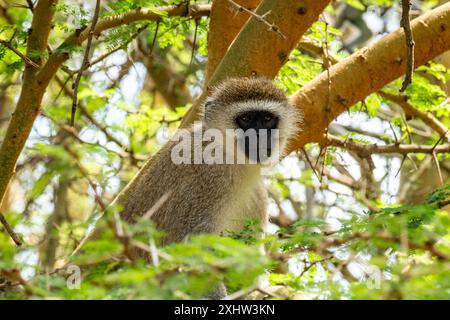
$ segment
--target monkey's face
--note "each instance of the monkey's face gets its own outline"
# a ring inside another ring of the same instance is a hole
[[[284,150],[287,140],[293,137],[298,131],[298,127],[301,117],[294,107],[289,103],[284,93],[273,85],[270,80],[263,78],[232,78],[225,81],[217,87],[206,101],[204,106],[203,123],[206,129],[218,129],[227,137],[225,150],[230,151],[229,141],[231,136],[233,143],[233,151],[237,153],[237,163],[241,163],[238,158],[241,154],[251,163],[270,164],[279,159]]]
[[[231,153],[237,164],[249,163],[254,164],[270,165],[278,161],[285,147],[287,140],[295,134],[297,125],[297,120],[294,108],[285,101],[257,100],[249,100],[245,101],[235,102],[226,105],[213,102],[206,106],[204,117],[204,124],[207,129],[212,128],[220,130],[225,138],[223,144],[228,157]]]
[[[278,128],[279,118],[277,115],[269,111],[261,110],[251,110],[238,113],[234,120],[238,130],[236,130],[236,140],[238,149],[244,152],[247,158],[258,163],[264,163],[268,161],[272,155],[272,151],[280,145],[279,140]]]

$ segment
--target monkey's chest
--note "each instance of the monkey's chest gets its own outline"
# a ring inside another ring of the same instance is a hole
[[[218,228],[217,232],[224,235],[241,232],[250,221],[257,221],[263,226],[265,225],[267,220],[266,205],[266,195],[263,193],[266,191],[259,188],[247,188],[235,193],[231,193],[231,195],[226,203],[220,210]]]

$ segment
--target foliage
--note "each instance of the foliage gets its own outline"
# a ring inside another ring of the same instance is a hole
[[[327,223],[323,220],[303,220],[278,230],[275,234],[264,239],[257,239],[252,221],[242,234],[226,237],[208,235],[194,236],[190,241],[161,248],[154,246],[150,266],[143,260],[124,261],[119,258],[125,247],[126,242],[119,238],[109,223],[100,223],[101,236],[88,242],[81,253],[68,260],[69,266],[74,264],[84,270],[80,289],[67,289],[66,268],[62,267],[49,277],[41,270],[28,284],[28,293],[15,291],[2,293],[3,298],[15,297],[24,298],[33,295],[43,298],[90,299],[156,298],[160,299],[187,298],[200,298],[222,280],[232,289],[251,287],[258,278],[263,279],[273,286],[286,285],[286,291],[275,297],[348,298],[381,299],[394,297],[407,299],[448,298],[450,291],[449,259],[450,249],[450,216],[436,205],[450,194],[450,185],[432,193],[424,204],[386,207],[375,212],[366,212],[341,221],[341,227],[331,233],[327,229]],[[149,221],[141,221],[134,225],[126,225],[127,237],[132,237],[143,244],[157,242],[162,235],[154,229]],[[8,238],[3,233],[0,239],[2,247],[1,269],[10,270],[20,265],[13,259],[14,254]],[[360,265],[362,272],[339,274],[339,270],[350,264]],[[286,273],[280,273],[286,257],[293,263],[299,264],[296,269]],[[102,221],[112,219],[113,213],[108,211],[108,217],[101,217]],[[267,253],[262,255],[259,245],[264,245]],[[23,253],[31,248],[22,248]]]
[[[245,292],[249,298],[284,299],[450,299],[450,218],[448,206],[450,186],[442,187],[449,177],[449,153],[369,154],[330,145],[309,144],[302,150],[285,158],[266,181],[270,196],[271,224],[266,236],[261,239],[257,221],[249,221],[243,231],[225,236],[197,235],[185,242],[163,247],[159,245],[162,235],[149,220],[130,225],[119,219],[117,208],[111,205],[103,216],[98,215],[133,178],[148,158],[157,152],[176,128],[202,89],[208,53],[209,18],[205,17],[195,21],[185,17],[168,17],[157,7],[184,1],[144,0],[108,1],[99,14],[102,19],[143,7],[161,15],[161,21],[145,21],[122,25],[94,37],[91,61],[104,57],[84,71],[78,90],[79,103],[74,128],[68,126],[73,98],[72,86],[83,57],[85,45],[61,44],[71,33],[79,31],[91,22],[95,1],[58,1],[47,52],[28,52],[29,57],[47,59],[51,50],[61,50],[70,56],[49,86],[38,118],[19,162],[8,205],[2,209],[6,219],[23,240],[24,246],[16,247],[4,229],[0,227],[0,299],[186,299],[201,298],[220,282],[225,282],[230,292]],[[372,145],[441,146],[448,143],[446,135],[441,135],[422,119],[406,115],[397,104],[374,92],[363,101],[351,107],[330,126],[328,133],[368,148]],[[344,44],[350,38],[348,28],[357,28],[350,22],[338,30],[332,25],[341,8],[330,6],[320,21],[313,24],[302,40],[316,47],[315,53],[299,44],[278,74],[276,84],[290,95],[331,67],[331,59],[344,59],[352,53]],[[450,73],[448,66],[431,61],[416,69],[412,83],[404,94],[412,107],[431,116],[445,127],[450,125],[450,107],[447,90]],[[17,100],[26,63],[5,45],[0,45],[0,140],[4,139],[7,122]],[[29,9],[11,5],[0,16],[0,40],[5,41],[25,55],[32,13]],[[392,0],[346,0],[340,2],[376,16],[380,24],[389,24],[393,18],[380,13],[388,9],[395,16],[399,3]],[[397,95],[403,79],[398,79],[381,90]],[[87,232],[93,230],[94,237],[83,245],[77,254],[70,256]],[[82,278],[79,288],[73,288],[73,266],[80,268]],[[418,11],[426,12],[436,1],[422,1]],[[178,98],[176,103],[168,102],[167,93]],[[269,295],[258,291],[261,286]]]

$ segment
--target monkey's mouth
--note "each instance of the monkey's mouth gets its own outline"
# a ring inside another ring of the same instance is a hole
[[[278,135],[271,131],[278,131],[276,130],[270,130],[262,129],[260,130],[255,130],[255,134],[248,134],[248,131],[245,132],[244,136],[238,137],[237,142],[238,146],[240,150],[244,151],[246,157],[249,161],[249,163],[259,163],[257,164],[265,163],[271,160],[272,155],[274,155],[276,150],[279,145],[278,140]]]

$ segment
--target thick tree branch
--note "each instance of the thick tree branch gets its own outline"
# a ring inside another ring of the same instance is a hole
[[[294,0],[263,0],[256,10],[256,15],[262,16],[270,11],[270,20],[272,24],[276,25],[286,38],[280,37],[278,33],[268,30],[266,24],[260,22],[260,19],[253,16],[248,20],[216,69],[201,96],[182,121],[182,126],[188,126],[198,117],[200,104],[209,93],[211,88],[228,77],[247,76],[265,76],[269,78],[274,78],[280,69],[288,59],[290,53],[297,45],[302,36],[312,24],[330,1],[326,0],[308,0],[299,2]]]
[[[267,11],[267,12],[261,15],[260,15],[249,9],[244,6],[242,6],[238,4],[232,0],[228,0],[236,9],[239,12],[246,12],[255,18],[255,19],[264,24],[268,27],[268,30],[277,33],[282,39],[286,39],[286,37],[280,30],[278,26],[273,23],[269,22],[266,18],[271,12],[272,11]]]
[[[405,37],[403,30],[399,29],[372,45],[359,51],[348,58],[330,68],[331,86],[331,95],[329,101],[330,112],[327,111],[328,74],[324,72],[289,98],[291,102],[303,112],[305,121],[303,126],[303,130],[289,146],[289,151],[300,149],[305,143],[316,142],[326,145],[325,130],[331,121],[350,107],[370,94],[380,89],[385,85],[401,76],[406,70],[404,62],[406,58],[406,53],[404,49]],[[412,21],[412,29],[415,41],[415,56],[416,66],[419,66],[450,48],[450,3],[447,3]]]
[[[210,17],[210,21],[208,37],[208,59],[205,71],[205,80],[204,82],[205,88],[215,70],[226,53],[230,45],[250,16],[247,12],[237,12],[231,8],[231,6],[228,0],[215,0],[212,4]],[[255,10],[261,0],[236,0],[235,2],[242,6],[251,10]]]

